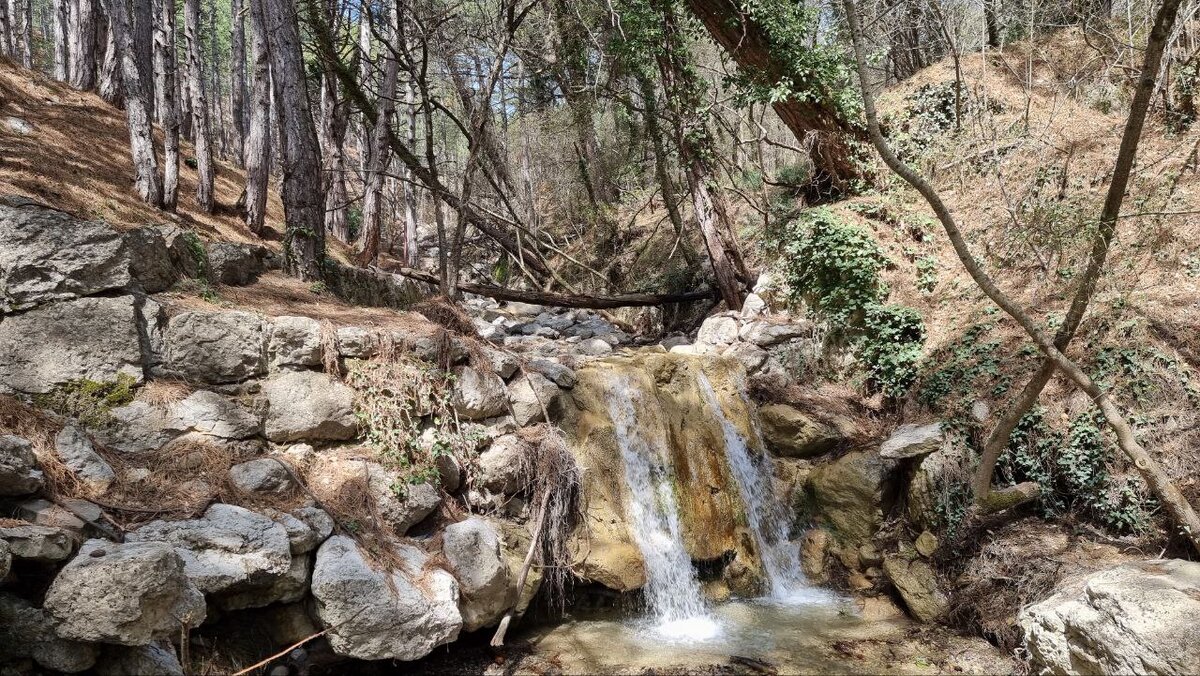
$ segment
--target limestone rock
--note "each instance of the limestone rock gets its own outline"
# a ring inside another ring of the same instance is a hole
[[[191,382],[214,384],[234,383],[262,375],[265,371],[265,332],[263,322],[257,314],[240,311],[222,311],[212,312],[190,311],[178,314],[170,319],[166,334],[165,368]]]
[[[1033,667],[1048,674],[1180,674],[1194,672],[1200,663],[1200,563],[1171,559],[1126,563],[1070,582],[1050,597],[1023,610],[1018,620]]]
[[[170,409],[140,400],[136,400],[125,405],[111,409],[110,414],[112,424],[92,430],[95,435],[105,446],[121,453],[138,454],[157,450],[186,431],[186,427],[172,413]]]
[[[177,228],[150,225],[125,232],[123,236],[129,252],[129,272],[146,293],[157,293],[167,290],[178,281],[183,271],[172,257],[172,249],[167,237],[174,240],[179,232]]]
[[[184,676],[184,670],[170,643],[165,641],[142,646],[124,647],[110,646],[105,648],[96,664],[96,673],[100,676]]]
[[[42,473],[37,469],[37,463],[30,444],[26,439],[11,435],[0,435],[0,496],[18,496],[33,493],[40,489],[43,483]]]
[[[56,634],[56,621],[43,609],[33,607],[24,599],[6,594],[0,594],[0,662],[22,657],[31,658],[41,668],[55,672],[76,673],[88,670],[95,664],[98,651],[97,646],[61,638]]]
[[[56,437],[55,444],[56,452],[67,468],[71,470],[87,489],[97,494],[103,494],[117,477],[112,468],[96,451],[90,439],[78,428],[72,424],[67,424]]]
[[[290,543],[285,528],[267,517],[233,505],[213,504],[201,518],[182,521],[156,521],[145,524],[127,536],[129,542],[166,542],[174,546],[185,565],[186,574],[203,593],[230,592],[249,587],[256,587],[286,574],[292,566]]]
[[[916,620],[927,623],[936,620],[948,608],[948,600],[939,588],[935,574],[929,564],[921,560],[909,561],[899,556],[890,555],[885,557],[883,564],[884,571],[888,578],[896,588],[909,611]]]
[[[0,527],[0,541],[6,542],[12,557],[43,562],[54,562],[63,561],[70,557],[74,549],[76,542],[69,530],[57,527],[32,524]]]
[[[752,343],[760,347],[769,347],[810,334],[812,329],[809,325],[800,323],[791,323],[773,322],[765,320],[754,320],[746,323],[741,329],[738,335],[744,341]]]
[[[263,607],[277,603],[292,603],[302,600],[307,594],[312,557],[306,554],[292,557],[291,564],[283,575],[269,578],[255,584],[245,585],[232,592],[221,595],[215,599],[216,604],[223,610],[229,611]]]
[[[338,348],[340,355],[346,358],[366,359],[375,355],[378,349],[374,334],[366,329],[359,327],[339,327],[336,332]]]
[[[800,547],[802,570],[809,579],[814,582],[824,582],[826,578],[825,569],[825,557],[830,545],[828,532],[821,528],[813,528],[806,532]]]
[[[611,344],[599,338],[591,338],[580,341],[575,351],[582,355],[591,356],[603,356],[613,352],[613,348]]]
[[[449,569],[458,581],[460,589],[460,607],[465,631],[474,631],[498,621],[513,601],[515,580],[510,583],[510,571],[502,554],[500,534],[488,521],[477,516],[448,526],[443,533],[443,552],[448,562]]]
[[[64,567],[51,585],[45,597],[45,607],[59,623],[57,634],[67,639],[128,645],[145,645],[157,638],[177,636],[181,623],[195,627],[205,619],[204,597],[185,573],[183,561],[170,545],[160,542],[130,542],[122,544],[99,540],[89,540],[80,548],[80,554]]]
[[[323,373],[308,371],[278,373],[262,386],[269,403],[265,427],[267,439],[277,443],[283,443],[306,440],[341,440],[353,438],[358,431],[353,409],[354,393],[349,387]]]
[[[485,488],[492,491],[509,494],[517,492],[521,487],[521,467],[524,457],[532,451],[527,443],[515,435],[505,435],[496,439],[487,450],[480,454],[478,459],[479,469],[479,483]]]
[[[0,540],[0,582],[1,584],[11,571],[12,561],[12,557],[9,543],[4,540]]]
[[[890,499],[888,482],[892,465],[871,451],[856,451],[845,455],[835,461],[815,468],[810,475],[809,484],[816,513],[822,516],[833,528],[840,541],[851,543],[861,543],[869,540],[882,524],[885,502]]]
[[[573,388],[576,384],[578,379],[576,373],[570,368],[550,359],[534,359],[529,362],[528,367],[531,370],[539,373],[549,379],[561,388],[568,389]]]
[[[259,245],[244,244],[231,242],[213,242],[206,245],[210,279],[214,283],[236,286],[241,286],[253,283],[268,267],[269,250]]]
[[[331,647],[338,655],[369,660],[392,659],[410,661],[428,655],[435,647],[455,641],[462,626],[462,618],[458,608],[459,590],[454,578],[447,572],[426,566],[429,557],[411,545],[396,545],[396,552],[407,564],[400,570],[386,572],[374,569],[366,563],[354,542],[346,536],[336,536],[329,539],[318,552],[312,578],[312,589],[318,615],[325,625],[333,628],[327,635]]]
[[[849,440],[836,427],[786,404],[773,404],[759,408],[759,415],[765,439],[769,447],[778,454],[787,457],[807,458],[830,452]]]
[[[171,407],[170,414],[173,419],[169,424],[173,428],[200,433],[205,435],[227,439],[246,439],[260,435],[263,430],[263,411],[257,407],[245,404],[236,399],[218,394],[208,390],[198,390]]]
[[[920,426],[908,424],[900,426],[880,447],[880,456],[889,459],[900,459],[918,457],[932,453],[940,448],[944,438],[941,423],[934,423],[928,425]]]
[[[740,362],[748,373],[753,373],[761,369],[768,359],[768,354],[765,350],[750,343],[738,341],[728,347],[721,354],[726,357],[735,359]]]
[[[508,396],[515,422],[520,428],[534,423],[546,421],[544,410],[554,417],[561,404],[562,391],[556,384],[538,372],[530,372],[517,377],[508,387]]]
[[[711,346],[720,345],[727,345],[735,342],[738,338],[739,329],[737,320],[726,316],[716,316],[707,318],[702,324],[697,336],[697,343]]]
[[[308,317],[292,316],[279,316],[272,319],[268,350],[272,367],[299,367],[303,368],[317,366],[322,363],[321,327],[319,322]]]
[[[143,357],[137,326],[139,315],[133,296],[91,297],[55,303],[5,317],[0,322],[0,392],[46,393],[56,386],[83,379],[102,382],[112,382],[120,375],[131,377],[136,383],[143,380]]]
[[[305,553],[314,549],[330,537],[335,525],[331,516],[319,507],[309,506],[294,510],[291,514],[295,519],[303,523],[308,530],[308,534],[298,537],[293,537],[293,531],[289,529],[289,537],[291,541],[293,554]]]
[[[503,414],[507,408],[505,384],[497,374],[483,373],[469,366],[459,366],[454,369],[455,379],[451,403],[459,417],[469,420],[482,420]]]
[[[755,293],[751,293],[744,299],[742,308],[739,315],[744,318],[750,318],[763,316],[769,313],[769,309],[766,303],[762,297]]]
[[[367,460],[331,458],[320,458],[308,472],[307,478],[310,486],[318,495],[336,495],[347,490],[361,490],[361,482],[366,479],[367,489],[383,521],[400,535],[432,513],[441,503],[441,496],[435,487],[427,483],[407,484],[397,475],[377,463]]]
[[[937,537],[927,530],[921,533],[914,542],[914,546],[917,552],[923,557],[928,558],[936,551],[939,543]]]
[[[939,449],[921,459],[906,488],[905,512],[908,518],[917,528],[932,529],[938,524],[939,501],[942,500],[943,488],[947,481],[954,481],[961,476],[969,476],[970,467],[965,466],[966,460],[961,449],[956,446],[948,446]]]
[[[0,202],[0,313],[18,311],[46,303],[92,295],[107,290],[124,288],[130,281],[128,250],[122,237],[105,222],[80,220],[66,213],[31,203],[21,206]]]
[[[295,489],[295,483],[287,469],[281,462],[271,458],[267,457],[252,460],[232,466],[229,471],[230,481],[238,489],[249,493],[286,494]]]

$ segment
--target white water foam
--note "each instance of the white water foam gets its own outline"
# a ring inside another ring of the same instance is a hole
[[[637,412],[646,402],[636,401],[638,390],[627,378],[614,378],[607,399],[624,465],[631,498],[630,521],[632,535],[645,560],[647,583],[644,591],[652,622],[651,631],[663,639],[682,642],[698,642],[712,639],[721,633],[721,627],[709,612],[690,558],[683,543],[669,460],[664,454],[666,439],[652,439],[643,425],[639,425]]]

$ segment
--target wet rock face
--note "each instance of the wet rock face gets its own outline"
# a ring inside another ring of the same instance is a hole
[[[778,454],[787,457],[807,458],[826,453],[849,441],[848,435],[842,432],[838,428],[787,404],[774,404],[761,407],[759,413],[765,439],[769,447]]]
[[[839,539],[851,543],[867,542],[882,525],[884,510],[892,500],[891,487],[892,463],[883,459],[873,449],[848,453],[835,461],[815,468],[809,476],[809,486],[815,509],[830,525]]]
[[[383,572],[368,565],[353,541],[348,537],[336,536],[329,539],[318,552],[312,578],[312,590],[319,618],[331,630],[327,635],[331,647],[338,655],[369,660],[392,659],[410,661],[427,655],[437,646],[456,640],[464,622],[458,607],[459,588],[453,577],[445,571],[425,565],[429,557],[417,549],[407,545],[397,545],[396,552],[405,563],[402,570]]]
[[[146,645],[157,639],[178,635],[180,623],[198,627],[205,617],[204,597],[184,572],[184,562],[170,545],[162,542],[136,542],[121,544],[100,540],[90,540],[81,547],[79,555],[65,566],[51,585],[46,595],[44,606],[58,622],[57,635],[66,639],[127,645]]]
[[[66,213],[27,202],[22,206],[14,206],[10,199],[0,203],[0,289],[0,313],[14,312],[50,302],[73,299],[124,287],[131,281],[129,253],[122,236],[104,222],[79,220]]]
[[[1200,563],[1171,559],[1128,563],[1075,580],[1047,599],[1028,607],[1020,614],[1018,623],[1024,632],[1026,648],[1035,669],[1052,674],[1097,674],[1108,673],[1177,674],[1194,672],[1200,662]]]

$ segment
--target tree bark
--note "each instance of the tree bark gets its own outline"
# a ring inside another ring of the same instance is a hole
[[[888,167],[921,194],[941,223],[957,255],[974,282],[992,301],[1017,322],[1061,372],[1093,400],[1116,437],[1118,445],[1145,480],[1152,494],[1156,497],[1195,550],[1200,554],[1200,518],[1160,466],[1136,439],[1132,427],[1105,391],[1101,390],[1089,376],[1055,346],[1054,342],[1030,316],[998,287],[971,252],[954,218],[934,188],[923,178],[896,156],[882,135],[869,83],[862,34],[853,0],[843,0],[853,40],[856,63],[870,139]],[[1165,0],[1158,14],[1153,31],[1170,33],[1180,0]]]
[[[32,0],[17,0],[22,8],[20,25],[22,49],[21,53],[22,65],[26,68],[33,68],[33,52],[34,48],[33,39],[33,13]]]
[[[339,100],[338,81],[331,68],[327,68],[322,77],[320,143],[322,151],[323,182],[325,198],[324,219],[326,232],[342,242],[349,242],[348,202],[349,198],[345,174],[346,168],[344,145],[348,120],[344,103]]]
[[[53,0],[51,7],[53,26],[53,40],[52,44],[53,60],[53,75],[55,79],[66,82],[70,80],[70,55],[69,42],[70,26],[69,17],[70,13],[69,0]]]
[[[383,49],[384,57],[383,71],[380,86],[378,117],[373,125],[367,152],[368,160],[364,180],[364,195],[362,217],[362,230],[359,241],[358,258],[360,265],[370,265],[377,260],[380,248],[382,217],[382,197],[384,176],[391,159],[389,136],[391,132],[398,78],[399,65],[391,49]],[[381,32],[387,40],[397,40],[399,15],[397,7],[398,1],[389,4],[387,28]]]
[[[72,6],[71,15],[70,65],[72,86],[82,90],[91,90],[97,86],[97,42],[96,19],[97,10],[94,0],[77,0]]]
[[[653,83],[645,73],[637,76],[643,102],[643,114],[645,121],[647,135],[651,142],[655,174],[669,219],[676,233],[681,251],[689,265],[694,265],[697,261],[697,257],[686,237],[684,222],[680,211],[677,190],[668,166],[668,158],[663,136],[658,109],[657,94]]]
[[[264,227],[271,153],[270,131],[271,121],[271,79],[268,43],[261,3],[254,0],[249,0],[251,41],[252,75],[249,124],[245,147],[245,186],[244,191],[245,223],[252,232],[261,235]]]
[[[246,79],[246,52],[245,39],[244,0],[231,0],[231,112],[234,137],[232,142],[236,166],[245,166],[245,146],[246,124],[245,101],[247,92]]]
[[[164,139],[163,189],[162,208],[172,212],[177,208],[180,153],[179,122],[176,97],[176,80],[175,11],[174,0],[154,0],[154,10],[156,14],[153,54],[156,88],[156,106]]]
[[[289,273],[307,280],[320,280],[325,252],[324,226],[318,140],[311,112],[295,6],[290,0],[251,0],[262,4],[269,44],[273,78],[282,125],[280,132],[284,142],[282,195],[285,211],[284,255],[285,267]]]
[[[109,19],[105,32],[105,47],[103,61],[99,76],[100,80],[98,90],[101,98],[111,105],[123,107],[124,89],[122,78],[122,60],[116,38]],[[111,0],[103,0],[106,4]]]
[[[118,47],[122,69],[125,106],[130,137],[131,154],[135,172],[135,186],[140,197],[148,204],[159,206],[162,202],[162,193],[152,135],[151,106],[145,83],[147,75],[141,72],[136,59],[132,33],[128,28],[130,21],[129,10],[125,0],[107,0],[110,30]]]
[[[773,57],[772,39],[766,30],[742,10],[739,0],[687,0],[687,6],[703,24],[715,41],[727,51],[744,71],[763,77],[769,85],[787,81],[794,83],[795,89],[813,92],[814,96],[801,99],[793,98],[772,103],[775,112],[801,142],[811,142],[810,156],[815,166],[814,188],[818,193],[843,191],[859,173],[853,162],[849,142],[862,137],[850,120],[845,119],[830,101],[829,84],[816,81],[806,72],[796,71],[792,66]]]
[[[11,58],[15,56],[15,45],[13,27],[14,21],[15,5],[13,5],[13,10],[11,13],[8,0],[0,0],[0,54]]]
[[[188,88],[190,94],[197,176],[197,188],[196,197],[198,206],[203,210],[210,213],[214,211],[215,205],[213,190],[214,182],[214,170],[212,152],[212,139],[205,90],[204,76],[199,35],[200,25],[199,0],[184,0],[185,37],[188,68]]]

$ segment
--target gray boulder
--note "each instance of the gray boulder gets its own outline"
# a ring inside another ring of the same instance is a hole
[[[473,631],[497,622],[515,600],[515,580],[511,580],[509,568],[502,551],[500,534],[488,521],[477,516],[448,526],[443,533],[443,551],[450,570],[457,580],[460,588],[459,608],[463,619],[463,629]]]
[[[11,571],[12,557],[9,543],[4,540],[0,540],[0,582],[1,584]]]
[[[272,458],[267,457],[252,460],[232,466],[229,471],[230,481],[237,489],[248,493],[281,494],[289,493],[296,487],[295,483],[287,469],[278,461]]]
[[[354,542],[345,536],[336,536],[329,539],[318,552],[312,578],[312,589],[318,616],[325,625],[332,628],[327,635],[330,645],[337,654],[358,659],[374,660],[389,659],[412,661],[427,655],[436,647],[456,641],[463,622],[458,606],[459,586],[448,572],[427,565],[428,556],[411,545],[395,545],[396,554],[405,562],[401,569],[392,571],[377,570],[367,564]]]
[[[366,329],[359,327],[339,327],[336,332],[339,354],[343,357],[348,358],[365,359],[374,356],[378,349],[374,334]]]
[[[112,468],[96,451],[91,441],[84,432],[72,424],[67,424],[56,437],[55,444],[56,451],[63,463],[82,483],[90,491],[96,494],[103,494],[117,477]]]
[[[234,505],[213,504],[201,518],[182,521],[153,521],[126,535],[129,542],[164,542],[172,544],[184,563],[186,573],[199,590],[207,594],[218,594],[267,584],[288,573],[292,563],[290,543],[286,528],[267,517]]]
[[[11,435],[0,435],[0,496],[18,496],[33,493],[40,489],[43,483],[42,473],[37,469],[37,463],[30,444],[26,439]]]
[[[206,616],[204,597],[184,572],[184,562],[171,546],[162,542],[131,542],[122,544],[101,540],[89,540],[81,547],[79,555],[66,565],[52,583],[45,597],[45,607],[58,622],[57,635],[66,639],[127,645],[147,645],[156,639],[177,636],[181,626],[197,627]]]
[[[869,541],[882,524],[885,509],[894,499],[890,484],[892,464],[871,451],[856,451],[847,454],[833,462],[816,467],[808,477],[813,509],[831,526],[841,541],[856,545]]]
[[[307,477],[310,487],[320,495],[336,495],[348,490],[361,490],[361,482],[366,479],[368,493],[384,522],[400,535],[427,517],[441,504],[441,496],[434,486],[427,483],[409,484],[398,474],[387,469],[378,463],[363,459],[348,459],[329,457],[321,458],[309,469]]]
[[[175,284],[181,276],[183,269],[172,257],[171,243],[178,239],[182,231],[170,226],[145,226],[125,232],[123,236],[129,252],[129,272],[146,293],[157,293],[167,290]]]
[[[262,386],[269,404],[265,427],[267,439],[277,443],[284,443],[305,440],[342,440],[355,438],[357,431],[357,424],[353,409],[354,393],[349,387],[323,373],[308,371],[278,373]]]
[[[880,456],[889,459],[900,459],[918,457],[932,453],[940,448],[944,439],[941,422],[921,426],[909,424],[900,426],[880,447]]]
[[[328,513],[317,507],[310,506],[297,509],[292,512],[293,516],[304,523],[310,530],[312,534],[312,544],[305,547],[300,551],[310,551],[330,537],[335,525],[334,521]]]
[[[508,395],[513,417],[517,425],[521,427],[537,422],[546,421],[545,413],[549,413],[553,418],[561,405],[562,390],[553,382],[538,372],[529,372],[518,377],[508,385]]]
[[[490,447],[478,456],[478,477],[480,485],[489,490],[501,493],[512,494],[521,489],[521,469],[523,460],[531,451],[530,446],[517,435],[502,435],[494,440]]]
[[[506,410],[507,402],[505,384],[497,374],[483,373],[469,366],[461,366],[454,369],[455,379],[454,388],[451,398],[451,403],[459,417],[469,420],[482,420],[503,414]]]
[[[1035,671],[1050,674],[1182,674],[1195,672],[1200,662],[1200,563],[1171,559],[1132,562],[1071,580],[1052,596],[1023,610],[1017,619],[1025,638],[1025,646]]]
[[[96,673],[101,676],[184,676],[184,670],[177,657],[174,649],[168,641],[141,646],[107,646],[96,663]]]
[[[157,450],[186,431],[186,426],[167,408],[139,400],[135,400],[126,405],[111,409],[110,414],[112,424],[92,430],[98,439],[107,447],[122,453],[137,454]]]
[[[240,311],[218,311],[214,312],[191,311],[178,314],[170,319],[166,333],[166,350],[164,368],[191,382],[213,384],[234,383],[262,375],[265,371],[265,332],[262,319],[256,314]]]
[[[101,382],[112,382],[121,374],[139,382],[143,380],[143,358],[138,329],[139,313],[132,296],[91,297],[55,303],[3,318],[0,322],[0,392],[47,393],[57,386],[84,379]]]
[[[88,670],[95,665],[98,651],[96,646],[61,638],[56,633],[56,622],[45,609],[32,607],[25,599],[7,594],[0,594],[0,662],[20,658],[30,658],[41,668],[55,672],[76,673]]]
[[[306,368],[320,365],[322,361],[321,326],[319,322],[308,317],[292,316],[279,316],[272,319],[270,337],[268,350],[272,367],[295,367]]]
[[[206,245],[209,268],[210,282],[234,286],[241,286],[254,283],[269,267],[270,253],[264,246],[229,242],[211,242]]]
[[[699,330],[696,342],[708,346],[727,345],[735,342],[738,338],[739,327],[737,321],[731,317],[723,316],[714,316],[705,320]]]
[[[550,359],[534,359],[529,362],[528,367],[531,370],[541,374],[552,381],[561,388],[570,389],[574,387],[578,380],[576,373],[570,368]]]
[[[264,422],[264,409],[252,403],[247,403],[206,390],[199,390],[171,406],[170,413],[172,420],[169,425],[173,428],[225,439],[248,439],[262,434]]]
[[[104,222],[80,220],[64,212],[28,202],[21,206],[0,202],[0,314],[27,309],[40,304],[92,295],[104,291],[124,288],[131,281],[129,252],[121,235]]]
[[[55,562],[67,560],[74,550],[76,542],[70,531],[59,527],[31,524],[0,527],[0,541],[6,542],[13,558],[45,562]]]
[[[748,321],[740,330],[739,337],[744,341],[752,343],[760,347],[770,347],[790,340],[808,335],[813,330],[808,324],[772,322],[765,320]]]
[[[753,373],[761,369],[767,361],[768,355],[767,351],[751,343],[739,341],[731,345],[722,352],[722,356],[734,359],[741,363],[748,373]]]
[[[251,608],[259,608],[278,603],[293,603],[301,600],[307,595],[309,587],[309,578],[312,557],[306,554],[292,557],[291,565],[283,575],[274,577],[260,583],[242,587],[235,591],[218,596],[214,602],[223,610],[230,611]]]

